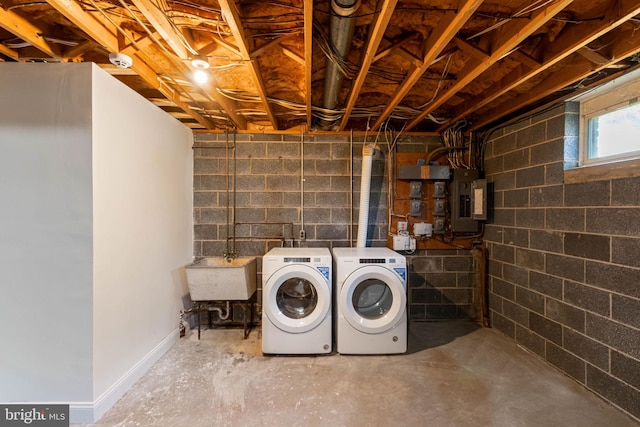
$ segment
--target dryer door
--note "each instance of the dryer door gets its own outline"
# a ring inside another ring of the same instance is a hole
[[[406,293],[404,283],[397,274],[386,268],[374,265],[367,265],[355,271],[347,277],[340,290],[338,301],[340,312],[351,325],[359,331],[372,334],[385,332],[395,326],[402,317],[406,309]]]
[[[263,290],[263,309],[272,323],[279,328],[289,333],[302,333],[311,330],[320,324],[325,318],[330,308],[331,299],[330,286],[324,276],[317,269],[304,265],[295,264],[285,266],[273,274],[267,281]]]

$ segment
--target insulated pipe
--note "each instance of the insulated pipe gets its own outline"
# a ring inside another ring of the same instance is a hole
[[[369,217],[369,211],[370,189],[372,170],[373,148],[364,144],[363,148],[362,159],[361,186],[360,191],[359,219],[358,222],[358,233],[356,247],[363,248],[367,246],[367,236]]]
[[[333,46],[333,51],[342,61],[347,57],[351,43],[355,25],[355,19],[353,16],[359,7],[361,0],[331,0],[332,13],[330,19],[330,39]],[[335,109],[339,92],[340,92],[344,75],[342,73],[331,58],[328,58],[326,68],[325,83],[323,99],[323,106],[328,109]]]

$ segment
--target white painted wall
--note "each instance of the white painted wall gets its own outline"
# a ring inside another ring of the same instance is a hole
[[[64,400],[75,401],[92,400],[92,243],[91,100],[89,67],[43,64],[0,63],[0,325],[0,401],[21,401],[40,402]]]
[[[188,293],[181,268],[192,260],[192,138],[191,131],[92,64],[34,64],[0,63],[0,266],[0,320],[5,327],[0,328],[0,401],[49,402],[71,403],[71,422],[94,422],[177,340],[178,315],[182,297]]]
[[[178,337],[178,313],[183,307],[180,298],[189,292],[179,271],[192,260],[193,242],[192,190],[193,186],[192,131],[94,65],[93,74],[93,133],[94,307],[94,397],[114,398],[110,389],[117,381],[129,381],[128,372],[134,365],[164,352],[153,350],[157,346],[176,341]]]

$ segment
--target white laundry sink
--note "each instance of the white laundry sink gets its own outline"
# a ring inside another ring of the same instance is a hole
[[[222,257],[207,257],[185,267],[188,285],[192,301],[242,300],[249,300],[256,290],[256,257],[248,257],[226,258]]]

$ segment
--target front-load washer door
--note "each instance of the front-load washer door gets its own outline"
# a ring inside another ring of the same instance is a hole
[[[295,264],[285,266],[273,274],[267,281],[263,290],[263,309],[272,323],[279,328],[289,333],[303,333],[311,330],[320,324],[325,318],[330,308],[331,301],[330,286],[323,275],[316,269],[304,265]]]
[[[406,309],[406,296],[404,283],[395,273],[386,268],[374,265],[368,265],[355,271],[348,276],[340,289],[338,300],[338,305],[341,313],[352,326],[361,332],[373,334],[385,332],[395,326],[402,317]]]

